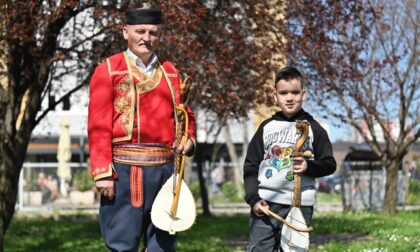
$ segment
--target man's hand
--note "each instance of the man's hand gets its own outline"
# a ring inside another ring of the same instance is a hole
[[[99,193],[104,196],[111,200],[114,198],[115,194],[114,185],[114,181],[112,177],[108,177],[106,178],[100,179],[95,182],[96,187]]]
[[[293,162],[293,172],[297,174],[301,174],[305,172],[307,169],[307,164],[306,160],[302,157],[294,157],[292,158]]]
[[[177,153],[181,153],[185,155],[190,156],[190,155],[194,148],[194,143],[190,138],[183,136],[180,144],[174,143],[174,147],[177,146],[176,151]]]
[[[253,210],[256,215],[259,216],[263,215],[264,214],[269,215],[268,210],[268,205],[266,201],[264,200],[260,200],[253,206]]]

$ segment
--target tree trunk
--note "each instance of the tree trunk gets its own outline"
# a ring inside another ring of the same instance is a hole
[[[242,151],[240,162],[240,175],[243,180],[243,168],[244,160],[246,156],[249,144],[248,137],[248,130],[249,132],[248,126],[248,122],[247,118],[244,118],[242,121],[243,134],[243,138]]]
[[[208,192],[210,192],[210,200],[212,205],[214,205],[214,196],[213,180],[212,173],[217,167],[217,166],[221,164],[216,165],[216,161],[219,155],[219,153],[220,149],[224,146],[222,144],[214,143],[212,148],[210,162],[210,168],[208,174],[208,178],[210,183],[206,183],[208,184],[207,189]],[[225,165],[221,166],[223,170],[223,174],[225,174]],[[222,183],[224,183],[225,179],[225,175],[223,175],[223,179]],[[222,189],[220,188],[219,188],[217,189]],[[220,161],[219,159],[218,162]]]
[[[397,197],[397,192],[398,174],[398,170],[401,164],[401,161],[395,160],[397,161],[391,161],[391,162],[387,168],[387,173],[386,184],[385,188],[386,188],[384,200],[384,212],[385,212],[392,215],[396,213]]]
[[[21,99],[26,91],[16,92],[12,92],[15,90],[9,89],[8,96],[4,96],[0,97],[1,114],[0,121],[1,128],[0,129],[0,234],[0,252],[4,250],[4,236],[9,225],[14,215],[17,198],[19,177],[26,154],[27,147],[30,140],[32,130],[35,126],[35,117],[39,106],[41,89],[29,94],[27,99]],[[15,80],[9,77],[9,86],[14,87]],[[16,103],[11,102],[11,98],[18,96]],[[21,116],[21,121],[17,123],[20,120],[16,120]]]
[[[233,168],[234,182],[237,192],[237,197],[240,198],[242,197],[242,190],[243,192],[242,186],[241,167],[239,159],[237,155],[235,146],[232,140],[229,126],[227,123],[224,130],[225,134],[226,144],[229,154],[231,161],[233,164]]]
[[[17,197],[17,190],[18,186],[17,185],[19,176],[14,176],[17,178],[10,178],[9,175],[5,175],[5,173],[1,172],[0,178],[2,182],[0,184],[0,210],[1,214],[0,223],[0,251],[2,252],[4,248],[4,236],[14,214]]]
[[[202,162],[203,164],[202,156],[200,155],[200,151],[198,146],[197,144],[197,149],[195,157],[197,165],[197,171],[199,180],[201,197],[202,201],[203,215],[205,216],[209,216],[211,215],[209,207],[209,202],[207,189],[203,173]]]
[[[14,156],[10,151],[7,144],[3,143],[0,147],[1,158],[0,163],[0,225],[0,251],[2,252],[4,249],[4,236],[14,214],[17,197],[17,192],[19,177],[20,172],[23,158],[16,162],[12,157]]]

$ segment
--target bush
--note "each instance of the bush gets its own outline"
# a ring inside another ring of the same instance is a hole
[[[196,201],[201,197],[200,185],[198,181],[194,181],[196,182],[192,182],[189,186],[190,191],[192,192],[193,196]]]
[[[222,190],[223,194],[226,198],[227,200],[231,202],[235,202],[238,201],[238,193],[235,184],[231,181],[226,181],[222,186]]]
[[[90,174],[89,175],[86,171],[82,171],[77,173],[76,172],[74,180],[76,185],[75,186],[78,190],[83,192],[86,191],[91,190],[94,186],[94,182]]]
[[[412,179],[410,179],[409,184],[409,191],[407,199],[407,204],[420,204],[420,180]]]
[[[420,194],[420,180],[412,179],[410,179],[409,184],[409,188],[410,192],[416,194]]]

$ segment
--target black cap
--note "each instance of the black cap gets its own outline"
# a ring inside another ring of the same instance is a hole
[[[126,23],[127,25],[146,24],[161,24],[162,22],[162,13],[160,9],[131,9],[127,11],[127,16]]]

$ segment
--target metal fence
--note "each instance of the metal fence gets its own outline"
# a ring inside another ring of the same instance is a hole
[[[91,210],[99,208],[99,203],[100,195],[96,192],[87,163],[69,163],[67,164],[71,171],[71,179],[68,181],[61,180],[57,172],[60,163],[30,163],[28,162],[23,165],[19,180],[17,210],[22,211],[41,211],[66,210],[73,210],[78,209]],[[207,161],[203,163],[203,174],[211,200],[216,194],[220,194],[221,186],[224,183],[231,180],[233,175],[232,171],[234,164],[227,162],[217,162],[212,165]],[[198,181],[198,177],[196,167],[198,164],[191,162],[186,170],[185,179],[188,184]],[[86,183],[91,182],[91,188],[87,188],[83,185],[84,189],[80,190],[80,183],[88,184]],[[215,174],[216,169],[222,173]]]
[[[379,161],[344,161],[342,168],[342,185],[343,209],[347,211],[364,210],[362,209],[373,210],[381,210],[384,204],[386,177],[386,170]],[[404,205],[407,193],[408,193],[408,183],[409,173],[404,169],[398,170],[397,197],[397,205]]]
[[[94,190],[94,185],[86,163],[67,163],[67,166],[70,170],[71,178],[66,180],[61,179],[57,174],[59,163],[24,163],[19,180],[17,209],[20,211],[33,211],[59,209],[86,209],[98,207],[98,196]]]

